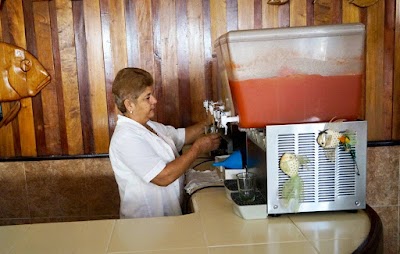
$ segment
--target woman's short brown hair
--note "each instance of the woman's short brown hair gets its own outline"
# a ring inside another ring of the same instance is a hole
[[[126,113],[126,108],[123,102],[127,99],[136,100],[139,96],[145,89],[147,87],[153,85],[153,79],[150,73],[142,69],[136,68],[124,68],[119,71],[116,76],[113,83],[112,88],[112,92],[114,96],[115,102],[118,108],[122,113]]]

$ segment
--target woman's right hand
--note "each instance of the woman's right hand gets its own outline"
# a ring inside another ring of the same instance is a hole
[[[221,138],[219,134],[217,133],[214,133],[210,134],[204,135],[196,139],[192,146],[194,146],[199,152],[199,154],[207,153],[211,151],[215,150],[219,147]]]

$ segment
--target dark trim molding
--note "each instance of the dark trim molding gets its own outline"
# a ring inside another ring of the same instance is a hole
[[[391,141],[387,140],[389,141],[368,141],[367,144],[368,147],[372,147],[389,146],[399,146],[400,144],[400,140],[395,140]]]
[[[85,155],[60,155],[48,156],[28,157],[16,157],[4,158],[0,158],[0,162],[6,162],[25,161],[34,161],[53,160],[62,160],[79,159],[98,158],[107,158],[110,156],[107,154],[89,154]]]

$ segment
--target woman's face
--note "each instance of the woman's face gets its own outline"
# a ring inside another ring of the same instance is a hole
[[[136,101],[131,104],[132,108],[132,112],[131,117],[136,121],[142,124],[144,124],[153,117],[154,117],[155,113],[154,111],[157,100],[154,96],[153,93],[154,89],[153,86],[148,86],[139,96]]]

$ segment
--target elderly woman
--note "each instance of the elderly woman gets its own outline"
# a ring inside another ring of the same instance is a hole
[[[181,207],[183,192],[183,176],[185,172],[199,155],[217,149],[220,143],[220,138],[218,134],[203,135],[206,121],[186,128],[175,128],[150,120],[155,115],[154,111],[157,101],[153,94],[154,89],[152,76],[146,71],[138,68],[126,68],[119,71],[114,81],[112,89],[116,104],[123,115],[118,115],[117,124],[110,143],[109,155],[118,186],[121,201],[120,210],[121,218],[153,217],[178,215],[182,214]],[[185,144],[192,144],[189,149],[179,156],[179,152]]]

